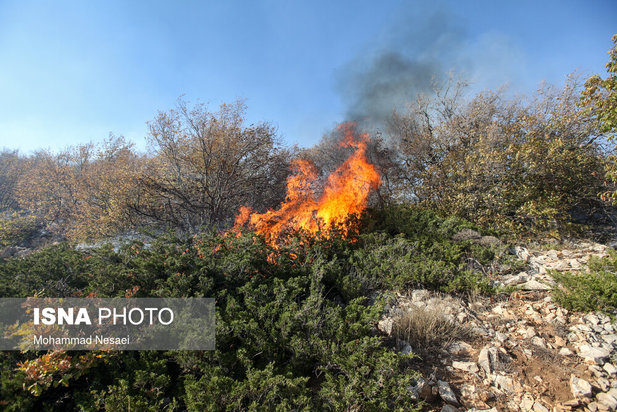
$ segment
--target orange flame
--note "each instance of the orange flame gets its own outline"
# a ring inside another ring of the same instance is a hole
[[[276,246],[287,231],[301,229],[314,234],[320,231],[326,235],[335,227],[341,227],[344,236],[348,234],[349,227],[345,227],[347,217],[353,214],[359,214],[365,209],[370,192],[380,185],[380,176],[373,164],[369,162],[366,155],[368,135],[363,133],[356,141],[354,137],[354,124],[347,123],[340,126],[343,130],[345,138],[341,145],[351,147],[355,149],[348,159],[329,176],[321,195],[317,196],[314,192],[318,177],[316,167],[307,160],[297,160],[293,162],[294,174],[287,179],[287,192],[286,199],[277,210],[269,210],[263,214],[253,213],[248,207],[241,207],[235,221],[234,231],[239,231],[242,226],[247,226],[259,234],[263,235],[267,243]]]

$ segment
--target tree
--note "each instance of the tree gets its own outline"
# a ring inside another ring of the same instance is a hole
[[[0,152],[0,212],[8,212],[18,210],[18,203],[15,194],[15,188],[20,177],[24,170],[25,159],[16,151],[4,150]]]
[[[177,109],[159,113],[149,125],[149,141],[153,149],[153,154],[144,173],[140,177],[138,195],[132,205],[134,211],[156,223],[192,231],[204,225],[222,225],[229,223],[242,204],[260,210],[276,206],[284,197],[285,180],[289,171],[290,151],[280,146],[273,127],[267,123],[245,126],[246,107],[241,100],[231,104],[222,104],[217,112],[210,112],[203,103],[190,107],[185,101],[179,100]]]
[[[460,93],[456,88],[436,93],[431,99],[423,98],[407,113],[396,113],[391,124],[392,139],[398,144],[403,177],[400,187],[401,197],[490,226],[521,232],[562,229],[575,217],[583,221],[602,207],[597,194],[603,190],[602,173],[605,158],[595,139],[596,128],[588,112],[577,106],[580,87],[575,78],[571,78],[561,90],[547,86],[542,87],[529,101],[519,98],[507,98],[501,93],[488,92],[479,94],[467,102],[459,100]]]
[[[612,38],[614,45],[609,51],[609,60],[605,66],[607,70],[608,76],[603,79],[598,75],[594,75],[587,80],[585,84],[585,88],[582,93],[580,104],[585,107],[593,115],[598,126],[599,132],[603,134],[611,141],[615,140],[617,129],[617,33]],[[608,179],[617,182],[617,158],[612,156],[608,165],[606,175]],[[612,199],[613,202],[617,202],[617,189],[603,194],[604,199]]]
[[[28,160],[27,170],[22,175],[17,185],[17,195],[20,205],[35,215],[54,231],[66,235],[72,239],[92,239],[99,238],[129,229],[131,223],[128,206],[128,202],[133,196],[135,180],[140,168],[141,160],[132,150],[132,146],[121,137],[112,136],[100,147],[90,144],[69,148],[57,154],[45,151],[38,152]]]

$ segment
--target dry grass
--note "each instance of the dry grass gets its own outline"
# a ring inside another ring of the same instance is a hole
[[[458,323],[443,313],[442,309],[436,305],[429,307],[412,307],[402,315],[394,319],[393,330],[393,335],[397,338],[408,342],[416,352],[421,352],[428,353],[446,347],[455,341],[469,337],[470,333]]]

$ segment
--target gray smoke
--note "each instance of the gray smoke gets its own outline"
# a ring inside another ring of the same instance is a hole
[[[337,73],[336,86],[347,109],[347,119],[357,121],[364,125],[378,126],[384,124],[395,109],[401,109],[414,100],[419,93],[430,94],[436,85],[443,81],[450,71],[463,68],[465,31],[455,23],[455,18],[443,11],[433,11],[414,14],[401,19],[387,31],[387,39],[367,53],[358,56],[346,65]]]

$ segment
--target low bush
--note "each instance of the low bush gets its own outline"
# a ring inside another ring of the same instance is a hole
[[[136,240],[117,247],[110,244],[86,250],[76,250],[73,244],[63,243],[22,257],[0,260],[0,296],[201,297],[216,298],[216,350],[201,352],[132,352],[104,353],[85,368],[77,368],[82,354],[71,352],[71,368],[81,372],[63,380],[63,374],[53,374],[52,381],[65,382],[57,385],[28,380],[24,374],[28,365],[45,363],[47,370],[55,370],[55,358],[42,358],[40,353],[28,352],[0,357],[0,389],[0,399],[11,399],[11,404],[43,409],[128,409],[153,410],[240,410],[263,409],[296,410],[411,410],[415,405],[407,388],[416,374],[411,366],[411,357],[394,352],[385,338],[374,331],[382,312],[382,305],[367,298],[376,290],[418,287],[466,293],[472,290],[491,291],[487,277],[469,267],[468,259],[484,262],[497,258],[496,251],[464,241],[455,243],[450,236],[469,223],[445,219],[426,211],[402,208],[389,216],[376,213],[366,218],[374,226],[348,241],[337,236],[315,239],[300,234],[281,249],[274,249],[253,233],[244,233],[239,237],[208,233],[191,238],[169,233],[147,244]]]
[[[554,296],[557,302],[566,308],[577,311],[603,311],[617,315],[617,251],[609,251],[609,257],[603,258],[592,258],[588,265],[589,271],[576,273],[568,272],[562,273],[555,271],[551,271],[551,275],[556,279],[557,285],[554,290]]]
[[[33,236],[39,228],[39,225],[34,217],[27,215],[22,215],[16,212],[14,213],[0,215],[0,248],[10,246],[19,245]]]

